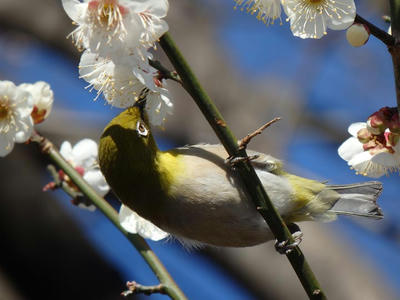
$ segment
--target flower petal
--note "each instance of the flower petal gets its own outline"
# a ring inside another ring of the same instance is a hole
[[[377,178],[382,176],[386,174],[388,170],[388,168],[377,163],[371,161],[371,160],[373,156],[367,151],[366,151],[357,155],[351,160],[347,163],[353,168],[362,175],[374,178]]]
[[[62,4],[64,9],[67,14],[72,20],[76,21],[78,20],[81,13],[81,9],[85,6],[83,6],[84,4],[77,0],[62,0]]]
[[[398,156],[396,156],[390,153],[385,152],[381,152],[374,155],[371,159],[372,162],[379,164],[385,167],[391,168],[392,167],[397,167],[400,165],[400,161],[398,160]]]
[[[119,213],[119,218],[121,226],[126,230],[131,233],[138,234],[145,238],[150,239],[154,241],[158,241],[165,238],[170,235],[159,228],[149,221],[141,217],[136,213],[123,204],[121,207]]]
[[[367,126],[366,122],[355,122],[357,123],[353,123],[349,126],[348,131],[352,136],[357,137],[357,135],[358,131],[367,127]]]
[[[98,150],[97,143],[94,141],[90,139],[84,139],[80,141],[73,147],[72,152],[73,158],[77,165],[84,167],[86,169],[92,166],[96,162],[98,154]]]
[[[357,138],[353,137],[352,137],[348,139],[338,148],[338,153],[341,158],[347,161],[351,160],[353,158],[357,155],[363,152],[364,152],[363,146],[362,145]]]
[[[90,170],[84,173],[83,179],[87,181],[90,186],[102,197],[107,194],[110,189],[103,175],[100,170]]]
[[[339,2],[340,1],[335,1],[336,10],[331,12],[332,18],[330,18],[330,22],[328,26],[330,29],[337,30],[343,30],[347,28],[353,24],[355,19],[356,11],[354,0],[342,0]],[[340,11],[343,13],[336,13]]]
[[[64,141],[61,145],[60,149],[59,151],[61,155],[62,155],[64,159],[68,161],[72,161],[73,157],[72,150],[72,146],[70,142],[66,141]]]
[[[5,134],[0,134],[0,157],[4,157],[10,153],[13,150],[14,146],[14,140],[12,136]]]
[[[32,117],[29,114],[28,116],[22,119],[17,121],[18,131],[15,136],[15,142],[18,143],[23,143],[27,141],[32,135],[34,124]]]

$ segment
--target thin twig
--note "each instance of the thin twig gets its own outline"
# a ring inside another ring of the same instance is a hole
[[[112,206],[95,192],[93,189],[81,176],[61,155],[50,141],[35,131],[31,137],[31,141],[37,143],[42,152],[50,158],[56,166],[64,171],[83,194],[90,199],[95,206],[110,220],[138,251],[163,285],[167,294],[169,295],[171,299],[182,300],[187,300],[186,297],[176,284],[161,262],[143,238],[136,234],[132,234],[126,231],[120,224],[118,214]]]
[[[279,117],[277,117],[272,120],[268,122],[253,132],[254,133],[249,134],[245,137],[239,141],[239,149],[246,149],[247,147],[247,146],[254,137],[260,134],[267,128],[273,124],[282,119]]]
[[[182,80],[183,86],[192,97],[224,146],[230,157],[247,157],[246,149],[239,149],[238,142],[215,105],[204,90],[183,56],[168,33],[165,33],[160,40],[160,44]],[[235,165],[246,192],[257,208],[262,206],[263,210],[259,211],[267,223],[276,238],[278,242],[288,241],[288,243],[293,244],[294,240],[284,221],[273,205],[263,187],[254,169],[248,160],[244,160],[239,162]],[[290,262],[310,299],[326,299],[326,297],[299,247],[297,245],[287,256]]]
[[[133,281],[129,282],[129,280],[126,284],[128,289],[122,292],[121,295],[125,297],[136,294],[142,294],[149,295],[157,293],[162,294],[166,294],[166,290],[164,285],[161,284],[152,286],[147,286],[141,285]]]
[[[395,44],[395,40],[393,36],[389,34],[385,31],[379,28],[365,19],[359,15],[357,14],[355,18],[355,23],[360,23],[366,25],[369,29],[371,34],[373,35],[380,40],[389,47],[394,45]]]
[[[182,84],[182,81],[176,71],[171,71],[169,70],[165,67],[158,61],[156,61],[149,59],[149,64],[160,72],[163,78],[170,79],[181,84]]]

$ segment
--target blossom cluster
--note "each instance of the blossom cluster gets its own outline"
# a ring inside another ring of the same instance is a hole
[[[90,186],[101,196],[106,195],[110,189],[98,165],[98,147],[96,142],[90,139],[83,139],[72,147],[71,142],[65,141],[61,144],[60,153],[75,169]],[[72,188],[78,190],[78,189],[64,172],[60,171],[59,173],[59,179],[67,183]],[[80,207],[92,211],[96,209],[92,203],[86,203],[82,201],[78,202],[75,198],[76,203],[72,202]]]
[[[400,126],[398,108],[384,107],[370,116],[366,122],[352,123],[349,128],[349,132],[352,136],[341,145],[338,150],[340,157],[347,161],[349,166],[354,169],[360,174],[371,177],[376,178],[391,172],[400,170]]]
[[[26,83],[16,86],[12,81],[0,81],[0,158],[7,155],[14,149],[14,143],[23,143],[29,140],[33,131],[34,125],[43,122],[48,116],[51,110],[53,102],[53,92],[47,83],[40,81],[33,84]]]
[[[255,14],[257,18],[267,24],[272,24],[277,19],[281,20],[281,14],[282,8],[287,16],[287,20],[290,21],[290,27],[294,35],[304,39],[309,38],[319,39],[327,34],[327,28],[334,30],[344,30],[354,23],[356,12],[354,0],[234,0],[236,3],[235,8],[241,7],[241,10],[246,10],[248,13]]]
[[[113,106],[123,108],[132,106],[136,101],[146,98],[146,109],[148,113],[150,122],[154,125],[161,125],[167,114],[171,114],[173,106],[165,83],[160,76],[159,72],[148,63],[152,56],[148,49],[155,47],[155,43],[168,29],[168,25],[163,19],[167,14],[169,5],[167,0],[86,0],[82,2],[77,0],[63,0],[63,5],[66,12],[77,26],[70,36],[77,48],[83,51],[79,66],[80,77],[89,83],[88,89],[97,91],[96,99],[102,94],[107,102]]]

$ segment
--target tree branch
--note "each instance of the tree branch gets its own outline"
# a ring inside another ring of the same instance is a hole
[[[156,293],[162,294],[166,294],[166,290],[164,286],[164,285],[161,284],[153,286],[144,286],[139,284],[134,281],[126,283],[128,290],[122,292],[121,295],[125,297],[136,294],[141,294],[150,295]]]
[[[366,25],[369,29],[371,34],[373,35],[380,40],[389,47],[395,44],[395,40],[393,36],[387,33],[386,31],[382,30],[359,15],[357,14],[355,18],[355,23],[360,23]]]
[[[392,57],[394,72],[395,85],[397,105],[399,114],[400,117],[400,46],[399,42],[400,38],[400,0],[390,0],[391,23],[392,29],[392,34],[395,40],[394,46],[389,47],[389,51]]]
[[[273,124],[282,119],[279,117],[277,117],[272,120],[268,122],[256,130],[239,141],[239,149],[246,149],[247,147],[247,146],[254,137],[260,134],[267,128]]]
[[[182,84],[182,82],[179,76],[175,71],[171,71],[169,70],[165,67],[158,61],[156,61],[149,59],[149,64],[154,68],[158,70],[161,74],[163,78],[170,79],[181,84]]]
[[[172,299],[183,300],[187,299],[183,293],[176,284],[161,262],[143,238],[136,234],[132,234],[126,231],[120,224],[118,214],[112,206],[95,192],[93,189],[68,162],[67,163],[50,141],[36,132],[34,132],[30,140],[38,144],[42,152],[52,160],[54,164],[65,172],[84,195],[90,199],[93,203],[120,231],[131,243],[141,255],[155,274],[165,289],[165,293],[169,295]]]
[[[213,129],[228,153],[232,157],[247,157],[246,149],[240,149],[237,140],[229,128],[215,105],[203,89],[181,53],[168,33],[167,33],[158,41],[182,80],[183,86],[192,97]],[[263,187],[254,169],[248,160],[243,160],[234,165],[237,169],[246,191],[254,203],[255,207],[259,207],[259,211],[269,226],[271,230],[279,242],[288,241],[290,244],[294,242],[293,238],[285,223],[274,207]],[[310,299],[326,299],[325,295],[320,287],[318,282],[299,247],[296,246],[291,252],[286,254],[290,262]]]

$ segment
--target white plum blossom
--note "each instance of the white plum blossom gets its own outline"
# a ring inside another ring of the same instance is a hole
[[[141,59],[136,59],[133,56],[130,61],[125,64],[116,64],[110,59],[106,59],[95,53],[92,53],[87,50],[82,55],[79,67],[80,77],[89,83],[88,89],[89,88],[97,90],[97,95],[95,99],[102,93],[109,104],[121,108],[125,108],[133,105],[146,87],[144,85],[133,73],[133,68],[141,63]]]
[[[327,28],[334,30],[344,30],[354,23],[356,12],[354,0],[281,0],[285,12],[290,22],[290,26],[293,34],[301,38],[313,38],[318,39],[327,34]]]
[[[138,234],[144,238],[153,240],[154,241],[158,241],[165,238],[170,235],[166,232],[165,232],[159,228],[149,221],[141,217],[135,212],[133,211],[125,205],[121,205],[119,213],[119,220],[122,227],[127,231],[134,234]]]
[[[80,77],[89,83],[87,88],[98,91],[95,100],[102,94],[107,102],[111,105],[120,108],[126,108],[132,106],[140,99],[146,98],[146,109],[149,115],[150,122],[154,125],[161,125],[167,114],[171,114],[173,106],[168,91],[162,82],[158,71],[149,65],[150,55],[147,50],[155,45],[156,41],[168,30],[168,25],[163,19],[167,14],[169,5],[167,0],[142,0],[138,1],[122,0],[63,0],[64,9],[78,27],[70,34],[79,49],[86,50],[82,55],[79,67]]]
[[[32,95],[33,104],[34,106],[31,115],[33,119],[35,124],[43,122],[49,115],[51,111],[54,99],[53,91],[51,89],[48,83],[41,81],[31,84],[25,83],[18,86],[28,92]]]
[[[318,39],[327,34],[327,28],[334,30],[344,30],[353,24],[356,14],[356,10],[354,0],[233,0],[236,2],[235,9],[239,7],[249,13],[256,16],[256,18],[262,21],[266,24],[273,24],[276,19],[281,19],[281,5],[282,5],[290,25],[293,34],[301,38],[313,38]]]
[[[146,110],[149,117],[149,120],[152,125],[159,126],[163,124],[165,120],[167,115],[172,115],[173,107],[173,103],[171,102],[169,93],[167,89],[159,87],[157,90],[151,91],[147,94],[146,101]]]
[[[76,144],[72,147],[71,143],[67,141],[63,142],[60,148],[60,153],[64,158],[64,159],[70,163],[90,186],[101,196],[107,194],[110,189],[98,165],[98,147],[96,142],[90,139],[83,139]],[[95,207],[91,204],[88,208],[91,209]],[[86,207],[83,203],[81,206]]]
[[[273,24],[276,19],[281,19],[281,5],[280,0],[234,0],[236,3],[234,9],[240,7],[241,11],[246,10],[246,12],[251,14],[255,14],[257,19],[263,22],[268,25]]]
[[[144,77],[138,76],[143,82],[147,88],[145,96],[146,96],[146,111],[149,117],[150,124],[157,126],[161,126],[164,122],[167,115],[172,115],[173,109],[173,104],[170,98],[169,92],[166,88],[166,82],[162,81],[157,78],[157,72],[154,68],[151,72],[152,76],[153,74],[152,80],[148,80],[148,76]]]
[[[31,94],[25,90],[16,86],[12,81],[0,81],[0,157],[3,157],[7,155],[12,151],[15,142],[20,143],[26,142],[31,136],[33,129],[33,121],[31,115],[33,108],[33,103]]]
[[[384,133],[377,135],[372,134],[368,129],[367,123],[363,122],[360,122],[351,124],[348,130],[352,136],[343,143],[338,149],[338,153],[341,158],[348,162],[348,165],[359,174],[373,178],[377,178],[394,171],[400,170],[400,148],[399,137],[395,134],[391,133],[389,129],[386,129]]]
[[[168,29],[168,25],[163,19],[166,15],[168,11],[169,5],[167,0],[154,0],[142,1],[120,0],[84,0],[83,2],[76,0],[62,0],[65,11],[77,27],[70,35],[78,49],[89,49],[93,52],[98,52],[101,56],[119,58],[118,53],[122,50],[131,55],[141,53],[142,48],[148,48],[154,46],[154,44]]]
[[[170,99],[168,90],[165,88],[166,84],[158,79],[159,74],[157,70],[138,57],[129,57],[124,64],[116,64],[110,59],[106,59],[96,54],[89,51],[85,51],[82,56],[79,68],[80,72],[80,77],[89,83],[88,88],[97,90],[97,94],[96,99],[102,93],[109,104],[116,107],[125,108],[132,106],[140,98],[146,97],[146,110],[149,116],[150,123],[156,126],[161,126],[165,119],[167,114],[172,114],[173,105]]]

